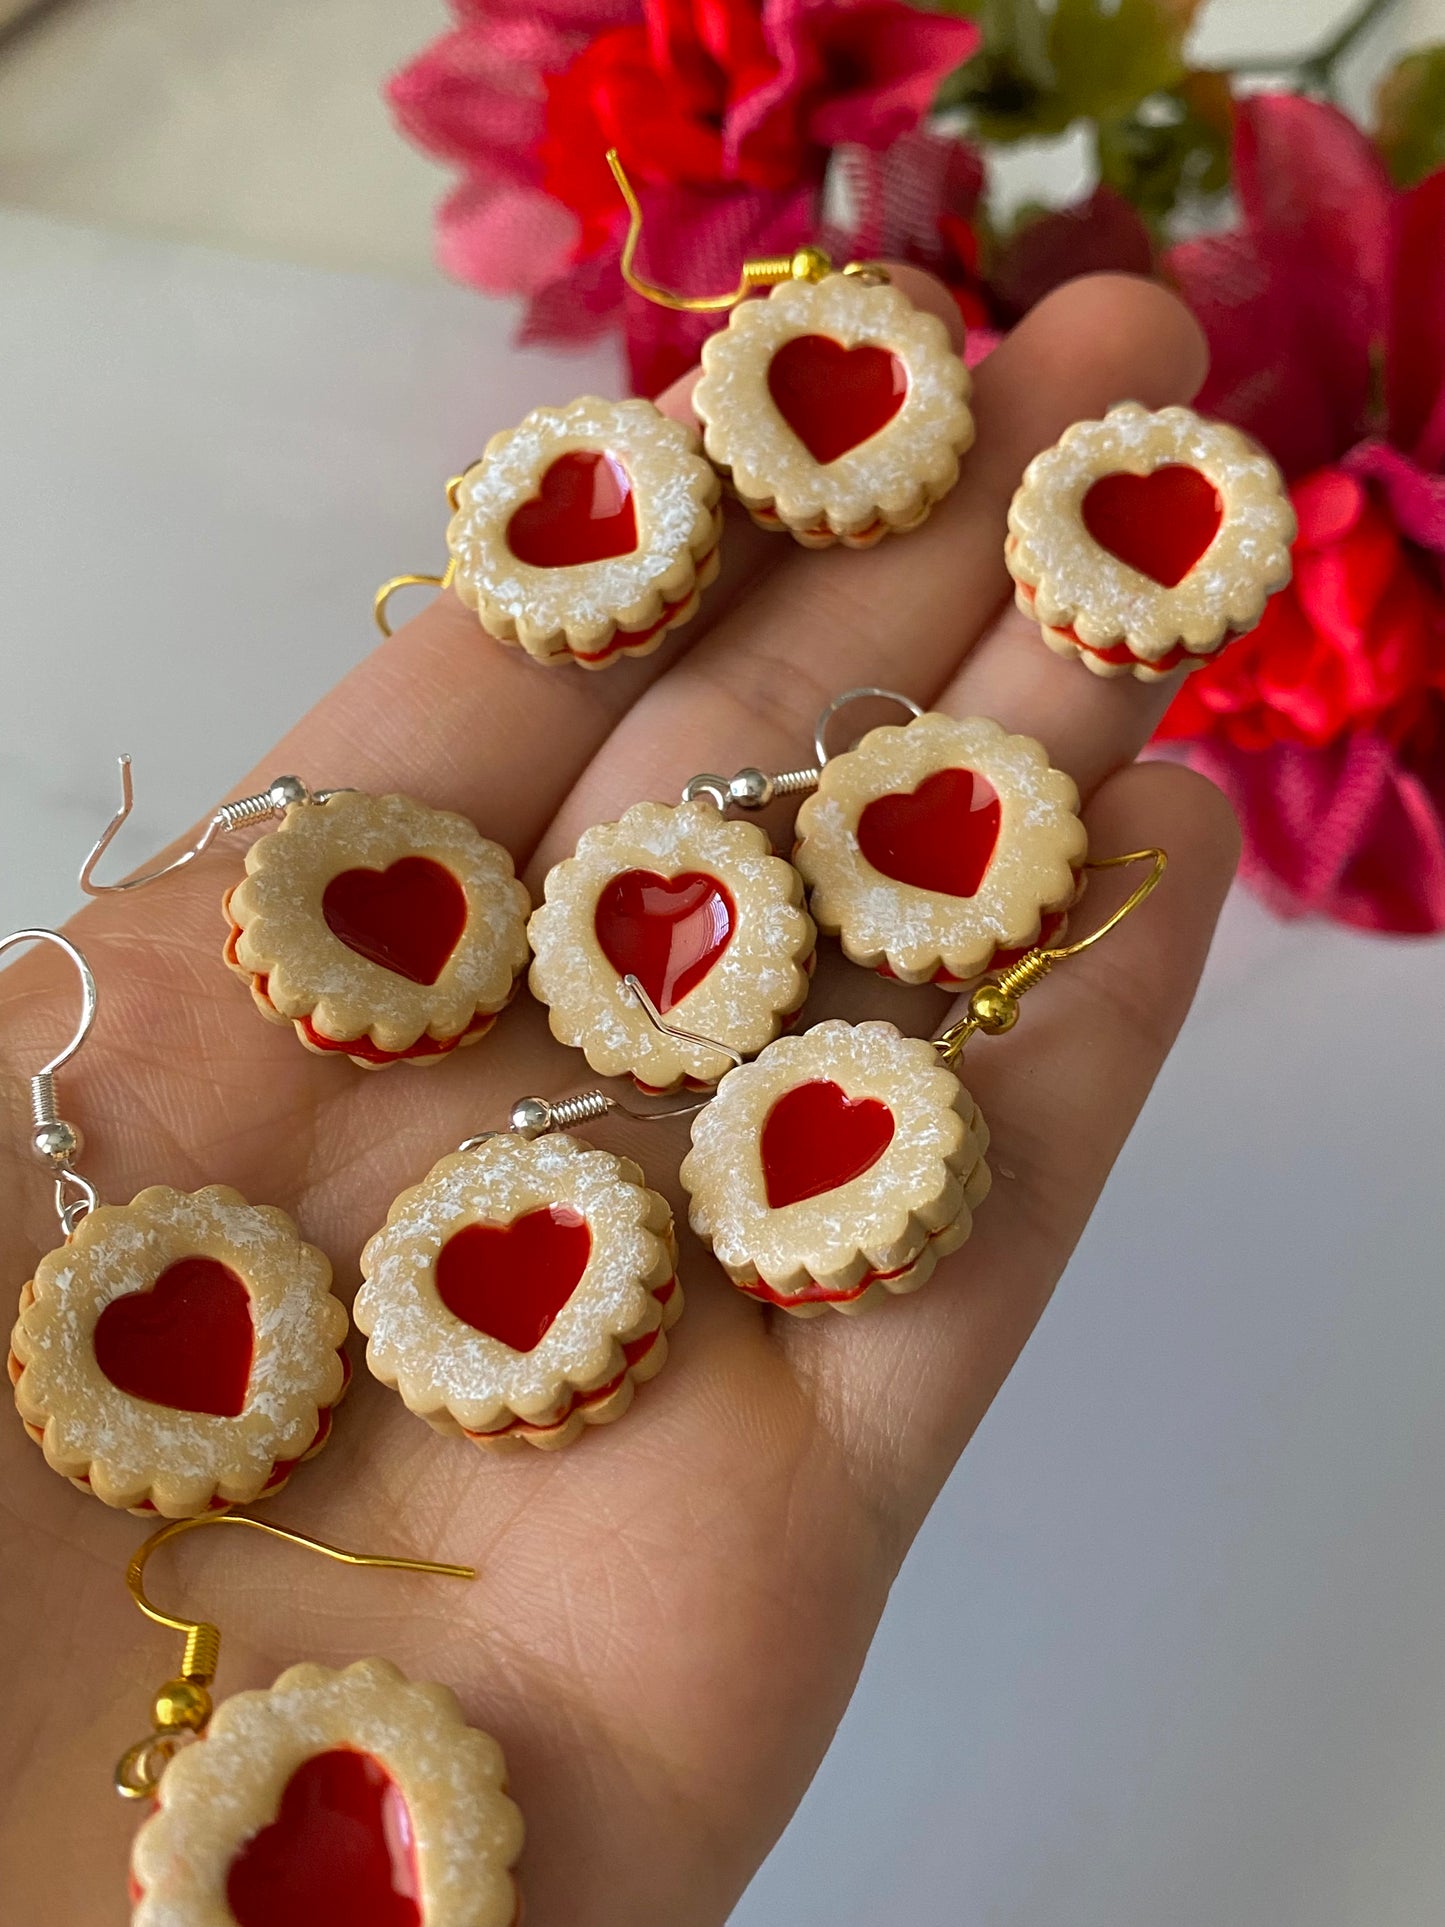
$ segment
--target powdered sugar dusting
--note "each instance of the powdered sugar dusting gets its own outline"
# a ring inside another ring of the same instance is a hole
[[[682,1165],[681,1181],[690,1194],[692,1227],[739,1283],[760,1279],[777,1292],[795,1292],[811,1281],[844,1290],[869,1270],[902,1270],[916,1261],[931,1234],[958,1220],[968,1210],[963,1184],[980,1162],[981,1148],[972,1130],[973,1102],[927,1041],[903,1036],[890,1023],[829,1020],[800,1035],[771,1044],[754,1063],[730,1072],[692,1126],[692,1148]],[[894,1116],[894,1135],[880,1158],[862,1175],[819,1195],[776,1209],[768,1206],[760,1149],[761,1132],[772,1107],[789,1091],[810,1081],[832,1081],[851,1099],[877,1098]]]
[[[292,807],[278,829],[257,841],[247,852],[247,878],[229,895],[229,913],[241,930],[236,957],[246,971],[267,977],[267,998],[285,1018],[309,1018],[323,1035],[340,1041],[367,1036],[380,1050],[405,1051],[421,1037],[454,1038],[479,1014],[496,1012],[506,1003],[527,957],[525,921],[531,902],[507,851],[458,814],[436,810],[404,796],[340,791],[323,804]],[[326,884],[350,868],[385,870],[398,860],[413,856],[431,859],[456,879],[466,897],[467,919],[461,937],[434,985],[418,984],[349,948],[329,929],[321,910]]]
[[[694,393],[694,408],[704,422],[707,453],[722,466],[749,507],[772,508],[788,526],[804,531],[824,522],[837,535],[859,531],[879,519],[901,526],[913,522],[955,484],[960,456],[973,441],[969,376],[939,319],[914,307],[898,289],[832,273],[817,283],[792,279],[774,288],[766,299],[744,301],[731,312],[728,328],[709,338],[702,349],[703,376]],[[868,344],[890,351],[907,369],[907,389],[902,406],[883,430],[829,464],[820,465],[781,416],[768,391],[768,371],[774,355],[786,341],[808,334],[821,334],[848,348]]]
[[[46,1458],[68,1477],[88,1476],[95,1493],[111,1505],[133,1506],[148,1498],[167,1517],[203,1511],[213,1496],[240,1504],[257,1497],[278,1460],[299,1457],[314,1440],[320,1414],[340,1396],[343,1379],[337,1349],[346,1334],[346,1310],[330,1291],[331,1269],[321,1252],[302,1242],[292,1221],[274,1207],[254,1207],[234,1191],[216,1185],[188,1195],[160,1185],[141,1192],[129,1207],[100,1207],[84,1220],[70,1244],[44,1258],[35,1275],[33,1301],[21,1311],[11,1343],[25,1367],[15,1391],[26,1422],[43,1427]],[[149,1289],[170,1265],[189,1257],[209,1257],[240,1276],[250,1296],[254,1349],[243,1411],[235,1418],[176,1410],[122,1393],[100,1372],[92,1338],[100,1313],[116,1298]]]
[[[409,1408],[424,1416],[444,1410],[466,1431],[489,1431],[513,1417],[543,1424],[571,1393],[601,1387],[625,1368],[621,1344],[658,1327],[662,1313],[653,1292],[671,1276],[670,1217],[664,1201],[641,1184],[637,1166],[561,1133],[527,1142],[510,1132],[440,1161],[423,1183],[402,1195],[362,1254],[363,1284],[354,1308],[355,1323],[369,1338],[366,1362],[381,1382],[396,1386]],[[585,1218],[592,1238],[587,1266],[575,1289],[538,1345],[524,1354],[456,1318],[441,1301],[435,1283],[436,1258],[451,1235],[471,1224],[506,1225],[529,1211],[549,1205],[569,1206]]]
[[[136,1835],[131,1866],[142,1892],[132,1927],[235,1927],[226,1899],[226,1875],[239,1848],[274,1819],[289,1778],[309,1757],[337,1748],[352,1748],[375,1757],[400,1791],[411,1819],[420,1888],[418,1897],[427,1927],[511,1927],[517,1899],[510,1872],[522,1846],[522,1817],[505,1792],[506,1772],[501,1750],[489,1736],[465,1725],[453,1695],[440,1685],[410,1682],[384,1659],[366,1659],[339,1672],[308,1664],[288,1670],[269,1691],[239,1693],[221,1704],[203,1741],[178,1753],[161,1778],[158,1809]]]
[[[1268,456],[1238,430],[1177,405],[1152,413],[1133,401],[1113,407],[1102,421],[1077,423],[1029,464],[1010,508],[1007,561],[1015,580],[1035,592],[1030,614],[1055,631],[1071,628],[1094,650],[1123,642],[1145,661],[1161,658],[1181,641],[1193,654],[1212,654],[1231,632],[1245,632],[1257,622],[1269,595],[1289,582],[1295,517],[1278,471]],[[1140,574],[1096,543],[1082,520],[1082,500],[1095,481],[1113,472],[1144,474],[1171,463],[1191,467],[1211,481],[1223,503],[1223,519],[1210,547],[1175,587],[1166,587]]]
[[[808,987],[804,965],[816,938],[794,867],[774,855],[759,826],[727,820],[710,801],[700,800],[675,806],[647,802],[632,806],[617,823],[592,827],[580,838],[575,855],[553,867],[544,885],[545,899],[527,926],[535,960],[529,978],[533,994],[550,1008],[550,1024],[559,1041],[583,1049],[591,1067],[601,1075],[630,1074],[656,1089],[670,1088],[687,1076],[707,1084],[722,1076],[730,1061],[723,1053],[663,1036],[653,1027],[598,944],[595,926],[597,900],[613,878],[632,869],[670,877],[691,872],[712,875],[726,887],[737,911],[731,937],[711,969],[668,1014],[668,1022],[751,1055],[777,1035],[782,1017],[801,1006]]]
[[[457,567],[454,587],[490,630],[504,640],[520,640],[533,654],[549,656],[558,637],[579,654],[595,654],[616,628],[640,628],[659,618],[665,605],[686,598],[696,581],[696,565],[715,544],[713,509],[721,490],[717,476],[698,452],[694,431],[661,414],[649,401],[582,397],[562,407],[538,408],[515,428],[492,438],[482,459],[462,480],[447,542]],[[538,493],[547,470],[563,454],[595,451],[611,455],[628,474],[637,524],[637,547],[626,555],[560,567],[540,567],[520,561],[508,546],[507,529],[514,512]]]
[[[886,725],[869,732],[856,747],[828,761],[818,790],[798,811],[796,863],[810,888],[812,911],[821,930],[839,935],[850,959],[876,969],[883,962],[904,981],[925,982],[941,969],[961,981],[985,969],[995,949],[1018,947],[1037,938],[1042,914],[1066,907],[1075,893],[1075,870],[1086,855],[1087,841],[1073,779],[1050,766],[1047,751],[1033,738],[1007,733],[994,721],[929,712],[902,726]],[[900,883],[875,871],[858,846],[858,824],[869,803],[884,795],[911,792],[930,775],[947,768],[967,768],[988,780],[1002,806],[996,847],[975,895],[965,899]]]

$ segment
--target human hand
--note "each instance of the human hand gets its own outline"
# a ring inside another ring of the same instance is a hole
[[[961,1070],[991,1125],[996,1183],[968,1242],[919,1293],[860,1319],[791,1320],[749,1301],[684,1237],[685,1313],[667,1367],[626,1418],[561,1453],[497,1461],[431,1432],[360,1370],[328,1447],[265,1513],[346,1546],[476,1563],[476,1584],[348,1572],[239,1534],[201,1535],[151,1569],[155,1596],[218,1618],[226,1635],[219,1690],[266,1683],[298,1658],[337,1664],[373,1652],[456,1688],[470,1717],[502,1740],[529,1833],[521,1876],[530,1927],[717,1927],[801,1796],[847,1700],[896,1568],[923,1515],[1038,1319],[1189,1003],[1236,854],[1231,815],[1216,791],[1179,767],[1129,767],[1171,691],[1097,679],[1050,654],[1007,605],[1003,516],[1025,461],[1071,423],[1131,394],[1152,407],[1190,398],[1204,367],[1196,329],[1172,298],[1147,284],[1101,276],[1042,303],[977,372],[978,438],[957,488],[920,531],[866,553],[809,553],[734,518],[703,614],[650,658],[595,675],[538,666],[490,642],[449,595],[441,597],[343,682],[241,787],[293,770],[310,784],[400,791],[465,814],[514,852],[533,889],[585,828],[706,768],[796,765],[826,699],[864,681],[1038,736],[1081,786],[1096,852],[1165,845],[1172,866],[1145,911],[1030,995],[1015,1033],[971,1047]],[[241,872],[226,841],[173,879],[90,907],[69,927],[95,967],[101,1016],[63,1096],[91,1140],[84,1167],[113,1202],[150,1183],[226,1183],[294,1214],[350,1294],[360,1248],[396,1196],[465,1136],[503,1123],[513,1098],[589,1084],[584,1063],[551,1042],[542,1010],[523,996],[487,1040],[436,1069],[373,1075],[302,1052],[289,1032],[263,1025],[221,962],[220,894]],[[12,1792],[0,1844],[0,1883],[18,1920],[93,1924],[120,1919],[133,1812],[107,1790],[112,1760],[144,1730],[150,1695],[176,1655],[125,1603],[120,1573],[144,1528],[70,1489],[11,1420],[0,1423],[4,1502],[3,1770]],[[0,978],[0,1052],[13,1114],[0,1176],[8,1276],[16,1290],[56,1238],[46,1182],[24,1156],[24,1077],[67,1031],[74,984],[63,962],[38,952]],[[947,1013],[940,993],[893,986],[825,955],[803,1018],[884,1016],[926,1035]],[[687,1127],[607,1121],[588,1134],[637,1160],[686,1221],[675,1180]],[[907,292],[956,322],[944,291],[904,269]]]

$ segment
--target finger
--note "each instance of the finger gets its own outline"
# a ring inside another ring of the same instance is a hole
[[[944,1261],[920,1293],[860,1320],[783,1321],[779,1338],[897,1531],[911,1535],[946,1472],[973,1432],[1041,1314],[1188,1011],[1238,855],[1238,832],[1229,804],[1208,781],[1177,765],[1138,764],[1106,781],[1087,815],[1098,846],[1121,850],[1157,843],[1169,851],[1169,870],[1151,898],[1096,947],[1062,964],[1024,1000],[1017,1028],[1002,1038],[975,1037],[959,1067],[962,1081],[981,1106],[992,1135],[988,1159],[995,1180],[962,1250]]]
[[[1190,393],[1199,375],[1198,330],[1178,303],[1147,282],[1109,275],[1073,283],[1040,305],[977,371],[978,440],[964,461],[960,483],[921,529],[861,553],[839,549],[801,556],[793,565],[776,569],[636,703],[568,802],[540,852],[544,864],[566,851],[588,821],[606,820],[641,795],[665,795],[692,772],[751,763],[788,767],[807,759],[814,717],[827,699],[850,685],[866,682],[895,686],[925,703],[937,697],[1008,594],[1002,551],[1008,505],[1025,463],[1076,419],[1099,412],[1122,393],[1138,394],[1154,406]]]

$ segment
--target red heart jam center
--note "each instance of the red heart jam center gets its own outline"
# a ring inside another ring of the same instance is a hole
[[[444,1305],[461,1321],[519,1353],[528,1353],[540,1344],[581,1280],[590,1256],[591,1234],[585,1217],[570,1207],[553,1205],[532,1210],[504,1225],[471,1224],[454,1233],[442,1246],[435,1264],[436,1289]]]
[[[619,975],[635,974],[660,1011],[670,1011],[707,976],[731,939],[737,914],[730,894],[716,878],[690,871],[668,879],[648,871],[634,870],[617,875],[599,895],[593,923],[600,948]]]
[[[412,1821],[401,1791],[374,1756],[347,1748],[335,1748],[309,1757],[293,1772],[283,1792],[276,1819],[249,1839],[232,1858],[226,1881],[226,1902],[239,1927],[422,1927]]]
[[[519,507],[508,522],[507,541],[512,552],[521,562],[544,569],[602,561],[632,553],[638,546],[635,508],[630,481],[620,463],[604,452],[572,451],[557,457],[544,474],[538,495]]]
[[[904,363],[887,350],[867,343],[848,348],[831,337],[811,334],[788,339],[774,354],[768,368],[768,388],[776,408],[816,462],[826,466],[881,431],[901,409],[909,386]]]
[[[328,882],[322,897],[322,915],[329,929],[346,947],[379,966],[422,986],[434,986],[461,938],[469,916],[465,890],[452,872],[430,858],[408,855],[383,870],[356,868],[343,871]]]
[[[858,1178],[878,1162],[893,1138],[896,1123],[888,1105],[875,1098],[852,1099],[832,1080],[816,1080],[791,1089],[775,1102],[764,1121],[760,1148],[768,1206],[774,1210],[824,1193]]]
[[[1114,472],[1095,481],[1084,496],[1081,511],[1085,527],[1097,543],[1129,567],[1166,587],[1176,586],[1208,550],[1223,520],[1223,503],[1214,485],[1200,472],[1183,464],[1168,464],[1143,475]]]
[[[966,768],[947,768],[928,776],[913,792],[888,794],[870,802],[860,816],[857,835],[862,856],[882,875],[913,887],[962,898],[976,895],[997,846],[1001,816],[1000,799],[988,780]]]
[[[114,1299],[102,1310],[91,1342],[99,1369],[117,1389],[133,1397],[181,1411],[235,1419],[244,1408],[253,1357],[255,1337],[249,1292],[236,1272],[210,1257],[181,1258],[162,1271],[150,1288]]]

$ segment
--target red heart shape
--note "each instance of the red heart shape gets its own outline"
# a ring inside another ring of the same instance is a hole
[[[586,1218],[568,1206],[542,1206],[504,1225],[471,1224],[454,1233],[442,1246],[435,1264],[435,1284],[442,1303],[462,1322],[520,1353],[531,1352],[542,1340],[569,1299],[587,1267],[592,1239]]]
[[[373,1756],[347,1748],[335,1748],[309,1757],[293,1772],[283,1792],[276,1819],[249,1839],[233,1857],[227,1875],[226,1902],[239,1927],[422,1927],[413,1832],[405,1797]]]
[[[819,465],[829,464],[879,432],[901,410],[909,384],[905,365],[890,351],[868,343],[849,348],[831,337],[809,334],[788,339],[774,354],[768,368],[768,390],[780,414]]]
[[[630,480],[619,462],[604,452],[572,451],[557,457],[544,474],[538,495],[520,506],[507,523],[507,544],[521,562],[544,569],[606,560],[631,553],[638,547],[636,517]]]
[[[239,1275],[213,1258],[197,1256],[178,1260],[162,1271],[150,1288],[113,1299],[99,1315],[92,1338],[93,1352],[103,1374],[117,1389],[134,1397],[177,1410],[235,1419],[244,1409],[254,1349],[254,1332],[250,1296]]]
[[[949,768],[931,774],[911,793],[891,793],[869,802],[859,820],[857,838],[862,855],[882,875],[917,888],[961,898],[976,895],[997,845],[1002,805],[990,782],[967,768]]]
[[[668,879],[650,871],[632,870],[617,875],[599,895],[593,923],[600,948],[619,975],[635,974],[660,1011],[671,1011],[710,971],[730,941],[735,924],[735,906],[729,892],[714,876],[690,871]]]
[[[1143,475],[1112,473],[1094,481],[1082,500],[1081,515],[1088,532],[1099,545],[1134,570],[1169,588],[1177,585],[1209,548],[1223,520],[1223,503],[1214,485],[1202,474],[1186,465],[1168,464]]]
[[[894,1136],[895,1120],[887,1105],[875,1098],[852,1099],[832,1080],[816,1080],[791,1089],[774,1103],[763,1125],[760,1146],[768,1207],[775,1209],[825,1193],[866,1173],[884,1153]]]
[[[466,892],[452,872],[430,858],[408,855],[383,870],[356,868],[343,871],[328,882],[322,897],[322,915],[329,929],[348,949],[420,986],[434,985],[459,942],[468,920]]]

